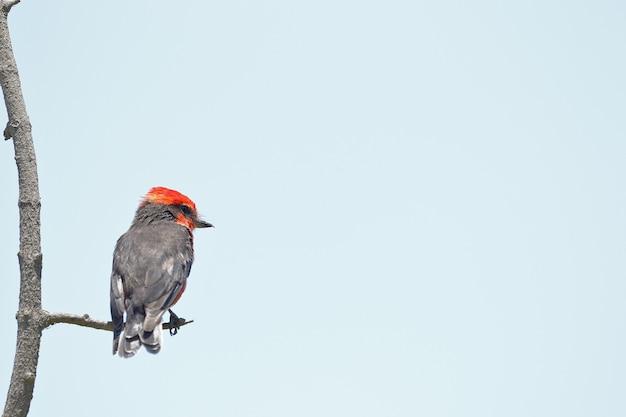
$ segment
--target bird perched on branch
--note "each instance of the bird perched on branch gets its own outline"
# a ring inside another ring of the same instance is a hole
[[[210,223],[199,219],[195,203],[186,196],[174,190],[163,187],[153,187],[139,205],[129,230],[119,238],[114,251],[110,295],[111,314],[114,327],[113,354],[119,353],[121,357],[132,357],[143,345],[148,352],[155,354],[159,352],[163,343],[161,321],[162,317],[179,299],[184,291],[194,258],[192,233],[195,228],[214,227]],[[126,322],[124,325],[124,313],[126,313]]]

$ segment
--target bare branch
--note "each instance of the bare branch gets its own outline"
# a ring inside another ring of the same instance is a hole
[[[89,327],[95,329],[109,331],[113,331],[114,327],[112,321],[105,321],[91,318],[88,314],[79,315],[66,313],[54,313],[46,312],[47,319],[46,322],[46,327],[59,323],[72,324],[85,327]],[[181,318],[181,320],[177,323],[178,327],[181,327],[188,324],[193,323],[193,320],[186,320]],[[166,330],[170,328],[170,323],[163,323],[162,328]]]
[[[65,313],[47,313],[47,327],[59,323],[64,323],[77,325],[102,330],[113,331],[114,327],[112,322],[108,321],[93,319],[87,314],[80,315]]]
[[[16,0],[2,1],[2,9],[0,13],[0,81],[10,127],[8,134],[13,137],[13,142],[17,167],[19,194],[18,200],[19,214],[19,243],[20,289],[17,319],[18,327],[17,339],[13,370],[3,413],[3,417],[27,417],[34,390],[41,338],[45,316],[41,307],[41,291],[42,263],[40,225],[40,200],[36,159],[30,123],[22,93],[18,70],[12,48],[7,21],[7,16],[12,6],[19,2]]]

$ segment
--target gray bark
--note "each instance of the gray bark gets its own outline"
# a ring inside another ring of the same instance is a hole
[[[41,279],[42,261],[40,231],[40,201],[36,160],[31,131],[31,125],[27,114],[20,83],[18,71],[12,49],[7,20],[8,13],[16,1],[3,2],[0,17],[0,79],[9,121],[5,130],[5,139],[13,137],[15,156],[18,172],[19,195],[18,199],[19,215],[19,249],[20,283],[17,342],[13,370],[3,415],[5,417],[25,417],[28,413],[33,393],[42,332],[45,318],[41,303]]]

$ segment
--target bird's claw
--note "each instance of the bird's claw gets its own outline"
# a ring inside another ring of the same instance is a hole
[[[174,313],[171,309],[168,309],[169,313],[170,313],[169,324],[169,332],[171,336],[173,336],[177,334],[179,329],[181,325],[183,325],[186,321],[185,319],[180,317]]]

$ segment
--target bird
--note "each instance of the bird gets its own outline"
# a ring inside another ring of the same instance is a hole
[[[194,258],[193,239],[193,229],[215,227],[211,224],[199,218],[195,203],[185,195],[175,190],[159,186],[151,188],[139,204],[130,228],[117,241],[113,255],[110,294],[110,305],[112,321],[114,327],[113,340],[113,353],[125,358],[133,357],[143,345],[148,353],[157,354],[161,349],[163,342],[161,321],[164,313],[177,303],[184,291]]]

